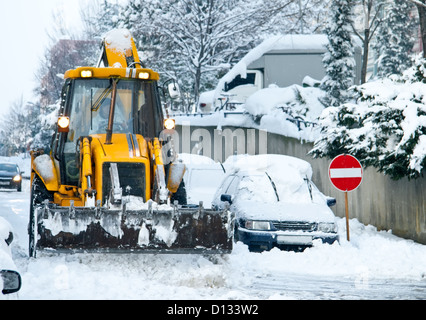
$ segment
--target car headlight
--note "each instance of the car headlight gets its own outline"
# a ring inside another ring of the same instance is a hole
[[[246,229],[257,230],[270,230],[270,223],[271,222],[267,221],[248,220],[245,223],[245,227]]]
[[[336,232],[336,227],[335,223],[319,223],[318,226],[318,231],[327,232]]]
[[[21,180],[21,176],[19,175],[17,175],[13,177],[13,181],[15,182],[19,182]]]

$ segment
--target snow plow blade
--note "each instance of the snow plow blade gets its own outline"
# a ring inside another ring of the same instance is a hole
[[[228,253],[232,252],[233,236],[233,218],[228,210],[218,211],[203,208],[202,206],[194,208],[176,207],[170,207],[166,210],[157,209],[131,210],[122,209],[116,210],[107,209],[100,207],[57,207],[47,204],[36,208],[35,214],[37,218],[34,239],[38,239],[35,250],[54,250],[58,252],[103,252],[118,253],[123,252],[146,253]]]

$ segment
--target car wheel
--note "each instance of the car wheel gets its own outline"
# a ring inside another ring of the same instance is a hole
[[[187,197],[185,185],[183,180],[182,180],[179,186],[177,192],[171,195],[171,203],[175,203],[174,202],[176,199],[180,205],[187,205]]]
[[[20,183],[17,188],[18,193],[19,192],[22,192],[22,184]]]

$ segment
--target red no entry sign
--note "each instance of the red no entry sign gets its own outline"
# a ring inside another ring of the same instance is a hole
[[[363,171],[360,163],[355,157],[346,154],[342,154],[334,158],[330,164],[329,169],[329,177],[331,182],[338,190],[346,192],[355,190],[360,184],[362,180]]]

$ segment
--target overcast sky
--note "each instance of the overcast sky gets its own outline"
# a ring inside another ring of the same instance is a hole
[[[46,32],[51,28],[53,21],[53,12],[62,12],[64,20],[68,26],[75,24],[79,17],[79,6],[84,4],[86,0],[2,0],[0,14],[0,119],[7,111],[12,103],[19,100],[22,95],[25,101],[33,99],[32,92],[35,86],[35,73],[39,66],[41,57],[48,42],[48,38]]]

